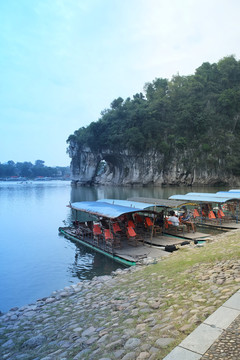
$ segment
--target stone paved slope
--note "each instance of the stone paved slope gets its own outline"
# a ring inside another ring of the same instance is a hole
[[[169,259],[161,260],[162,272],[157,269],[159,264],[116,271],[112,276],[106,276],[95,278],[91,281],[83,281],[59,291],[55,291],[49,297],[42,299],[31,305],[13,309],[0,317],[0,359],[13,360],[91,360],[109,359],[114,360],[149,360],[162,359],[198,325],[236,291],[239,289],[240,273],[240,258],[218,259],[213,263],[204,262],[191,264],[191,258],[205,249],[187,247],[183,250],[173,253],[170,257],[171,261],[179,259],[190,264],[180,273],[172,273],[168,275],[163,270]],[[219,251],[224,254],[228,251],[224,246],[226,239],[220,237],[217,244]],[[228,244],[237,245],[239,240],[235,237],[227,238]],[[208,244],[209,249],[214,245]]]

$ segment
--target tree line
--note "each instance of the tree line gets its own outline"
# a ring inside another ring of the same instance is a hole
[[[114,100],[108,109],[103,110],[99,119],[86,127],[82,127],[69,136],[67,142],[75,141],[80,148],[88,146],[95,152],[105,149],[119,151],[127,149],[139,154],[152,150],[162,153],[168,161],[179,153],[183,154],[182,158],[190,168],[197,158],[199,166],[206,163],[210,168],[220,166],[235,175],[240,175],[240,149],[239,145],[240,137],[240,62],[233,56],[227,56],[215,63],[204,62],[193,75],[185,76],[175,75],[170,80],[163,78],[157,78],[151,82],[145,84],[144,91],[136,94],[131,98],[124,99],[120,97]]]
[[[45,162],[42,160],[36,160],[34,165],[30,162],[19,162],[15,163],[15,162],[11,160],[6,163],[0,163],[0,177],[2,178],[15,177],[13,176],[30,178],[43,177],[60,177],[58,176],[64,177],[69,175],[70,171],[69,167],[49,167],[44,165]]]

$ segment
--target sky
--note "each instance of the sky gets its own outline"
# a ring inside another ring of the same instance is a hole
[[[236,59],[240,60],[240,28],[239,24],[240,0],[45,0],[0,0],[0,65],[1,69],[0,90],[0,164],[11,160],[18,162],[43,160],[47,166],[68,166],[71,160],[66,152],[67,146],[66,139],[78,129],[100,119],[102,110],[110,107],[111,102],[120,96],[125,99],[143,91],[144,84],[158,78],[171,78],[175,75],[191,75],[204,62],[214,63],[226,56],[235,55]]]

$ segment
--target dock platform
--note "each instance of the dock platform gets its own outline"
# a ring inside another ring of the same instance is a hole
[[[76,234],[73,228],[64,227],[66,228],[59,228],[59,232],[69,239],[73,241],[84,245],[100,253],[109,257],[116,261],[129,266],[135,265],[140,263],[144,260],[158,259],[169,255],[169,253],[165,251],[163,247],[156,246],[158,243],[150,244],[145,242],[139,241],[136,246],[130,245],[127,239],[121,239],[121,247],[113,248],[111,252],[106,248],[104,244],[97,246],[91,238],[86,238],[84,239]]]

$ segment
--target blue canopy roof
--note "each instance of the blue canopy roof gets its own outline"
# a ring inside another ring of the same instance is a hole
[[[188,196],[205,196],[220,197],[228,198],[233,200],[236,199],[240,199],[240,193],[231,193],[227,191],[219,191],[221,192],[213,193],[196,193],[192,192],[185,194]]]
[[[217,196],[221,196],[230,197],[235,199],[237,199],[235,198],[240,199],[240,192],[235,191],[237,192],[231,191],[233,192],[227,191],[221,191],[216,193]]]
[[[181,200],[188,201],[202,202],[209,203],[224,203],[231,200],[235,200],[234,198],[217,196],[215,193],[214,195],[210,194],[210,195],[207,193],[200,195],[191,195],[191,192],[190,194],[182,195],[174,195],[169,197],[169,199]]]
[[[147,208],[156,206],[156,205],[151,203],[147,203],[132,201],[127,200],[111,199],[100,199],[102,200],[97,200],[97,202],[103,202],[111,204],[123,206],[132,208],[136,209],[134,208],[143,209],[141,210],[147,209]]]
[[[240,194],[240,189],[233,189],[229,190],[229,192],[239,192]]]
[[[71,208],[76,209],[74,210],[86,212],[93,215],[105,217],[110,218],[116,218],[124,214],[129,213],[137,212],[143,210],[140,208],[133,208],[125,206],[110,204],[105,202],[97,201],[85,201],[81,202],[76,202],[71,204]]]

